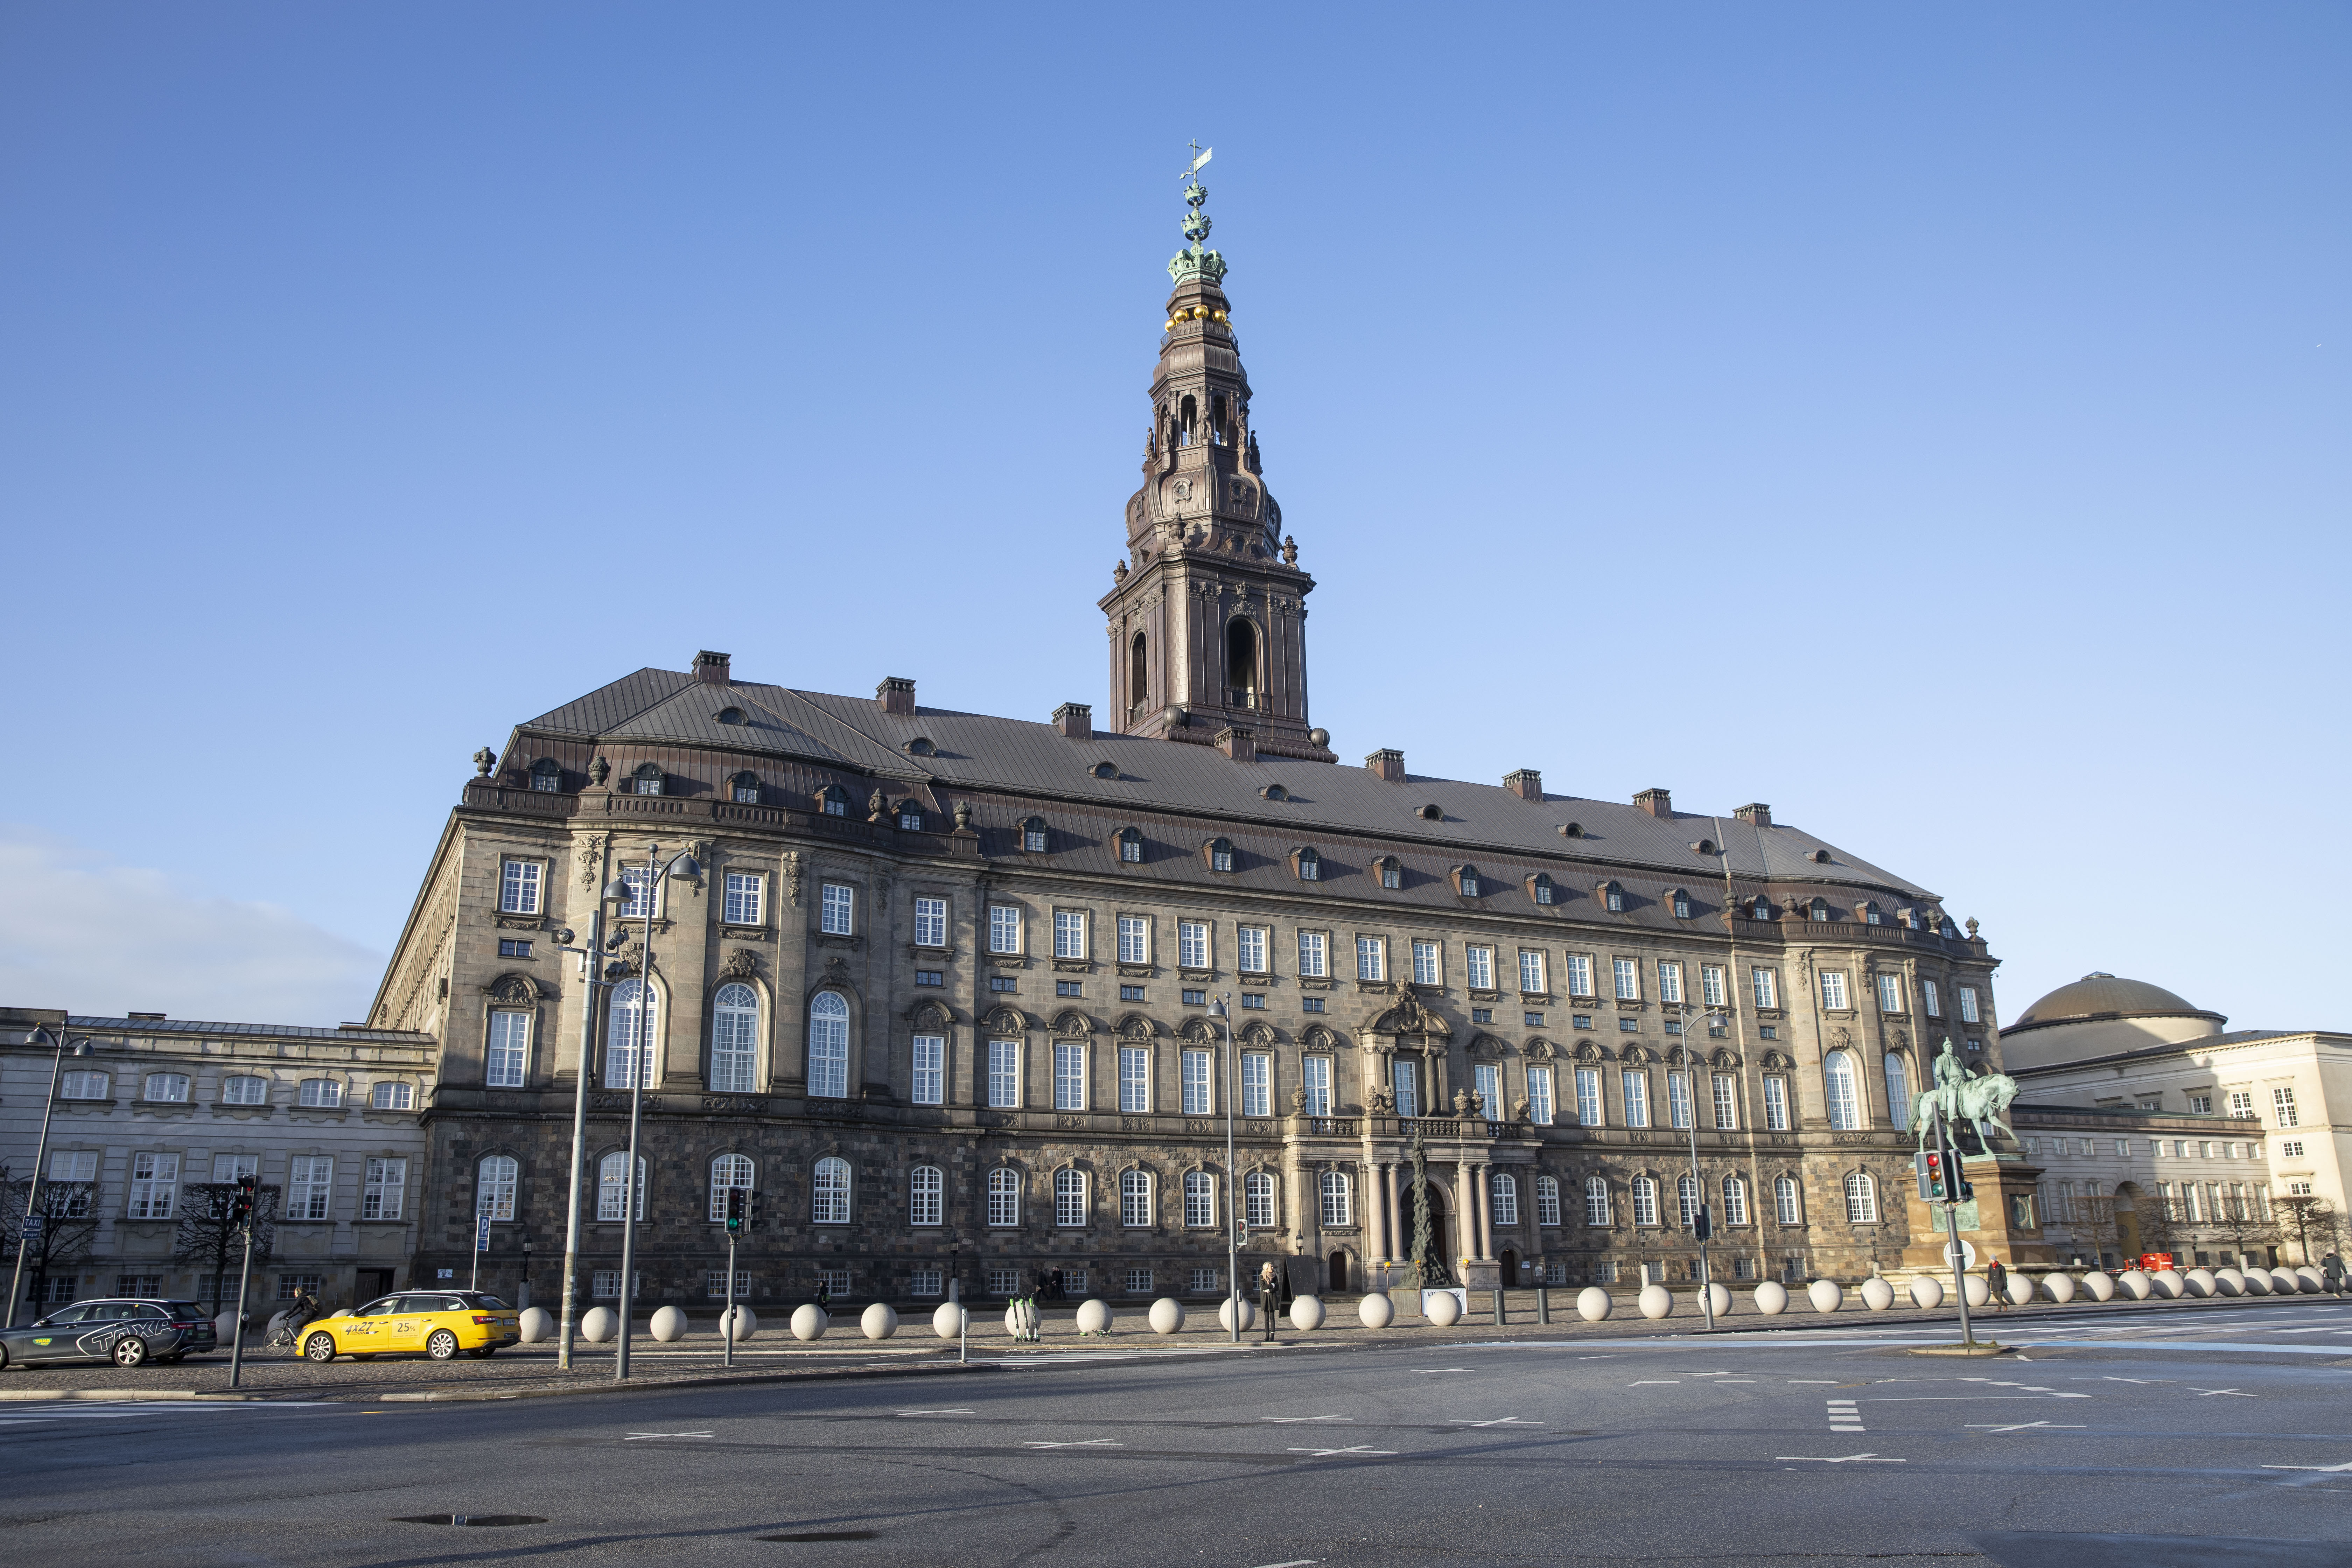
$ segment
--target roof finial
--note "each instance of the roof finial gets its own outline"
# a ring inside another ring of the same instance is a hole
[[[1195,154],[1182,177],[1187,183],[1183,195],[1188,208],[1181,230],[1191,244],[1168,264],[1171,278],[1181,282],[1189,275],[1198,274],[1213,284],[1219,282],[1227,269],[1219,252],[1206,249],[1204,242],[1213,225],[1202,209],[1209,192],[1197,179],[1198,172],[1212,159],[1213,149],[1204,149],[1195,140],[1188,144]]]

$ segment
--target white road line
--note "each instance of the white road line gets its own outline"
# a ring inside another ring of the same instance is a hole
[[[2252,1398],[2258,1396],[2231,1388],[2223,1389],[2196,1390],[2200,1397],[2208,1397],[2221,1395],[2226,1395]]]
[[[897,1412],[902,1417],[937,1416],[947,1415],[970,1415],[975,1413],[971,1409],[910,1410]]]
[[[1680,1379],[1671,1379],[1667,1380],[1640,1380],[1628,1384],[1629,1387],[1649,1385],[1675,1384],[1679,1384]]]
[[[1048,1441],[1029,1441],[1023,1443],[1023,1447],[1040,1449],[1054,1449],[1082,1447],[1125,1447],[1123,1443],[1108,1439],[1094,1439],[1090,1440]]]
[[[2077,1378],[2076,1381],[2114,1381],[2143,1385],[2160,1383],[2167,1383],[2173,1380],[2147,1380],[2111,1375],[2106,1375],[2094,1378]]]
[[[1326,1457],[1358,1456],[1394,1457],[1396,1451],[1373,1450],[1365,1446],[1356,1446],[1345,1448],[1321,1449],[1293,1447],[1286,1451],[1319,1458]]]
[[[1321,1560],[1294,1560],[1287,1563],[1261,1565],[1258,1568],[1310,1568],[1314,1564],[1318,1563]]]
[[[2031,1422],[2001,1426],[1987,1424],[1969,1424],[1967,1428],[1986,1431],[1990,1436],[2034,1429],[2065,1429],[2081,1430],[2085,1428],[2079,1424],[2054,1424],[2044,1421]]]
[[[624,1440],[630,1441],[663,1438],[709,1438],[714,1436],[714,1433],[708,1431],[693,1432],[656,1433],[631,1433]]]
[[[1259,1420],[1276,1424],[1332,1423],[1344,1423],[1352,1422],[1354,1418],[1339,1415],[1316,1415],[1301,1417],[1260,1416]]]
[[[1448,1421],[1448,1425],[1463,1425],[1476,1427],[1489,1427],[1511,1426],[1532,1426],[1542,1425],[1546,1423],[1511,1416],[1500,1418],[1482,1420],[1464,1418],[1454,1418]]]
[[[1464,1368],[1457,1367],[1440,1369],[1420,1369],[1419,1375],[1430,1375],[1449,1373],[1462,1373],[1467,1370]]]
[[[2266,1465],[2259,1468],[2285,1470],[2315,1471],[2329,1473],[2352,1472],[2352,1461],[2343,1464],[2329,1466],[2301,1466]]]
[[[1854,1455],[1837,1457],[1801,1456],[1777,1456],[1776,1460],[1796,1462],[1820,1462],[1836,1464],[1854,1462],[1900,1463],[1908,1461],[1899,1458],[1882,1458],[1871,1452]]]

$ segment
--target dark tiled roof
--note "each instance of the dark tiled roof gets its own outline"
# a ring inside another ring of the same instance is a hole
[[[368,1028],[347,1028],[182,1020],[69,1016],[67,1029],[111,1034],[166,1035],[174,1034],[315,1039],[430,1047],[436,1042],[434,1036],[419,1032]]]

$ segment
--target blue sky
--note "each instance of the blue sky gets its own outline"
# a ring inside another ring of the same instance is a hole
[[[305,1022],[359,1016],[476,747],[606,679],[722,647],[748,678],[844,692],[912,675],[927,704],[1034,716],[1103,694],[1098,616],[1140,452],[1186,140],[1216,147],[1207,177],[1272,486],[1311,572],[1313,714],[1344,758],[1397,745],[1415,772],[1488,781],[1535,765],[1554,791],[1615,799],[1663,784],[1685,811],[1753,801],[1938,890],[1994,944],[2005,1012],[2094,967],[2158,981],[2248,1026],[2348,1027],[2329,914],[2348,872],[2344,701],[2352,13],[2341,5],[1290,7],[1179,16],[1160,9],[512,5],[7,6],[0,17],[0,524],[9,569],[11,761],[0,776],[0,1001]]]

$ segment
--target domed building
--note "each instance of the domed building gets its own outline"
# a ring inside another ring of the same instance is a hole
[[[2224,1016],[2198,1007],[2171,991],[2147,983],[2095,971],[2044,995],[2000,1034],[2004,1065],[2011,1070],[2168,1044],[2221,1033],[2228,1022]]]

